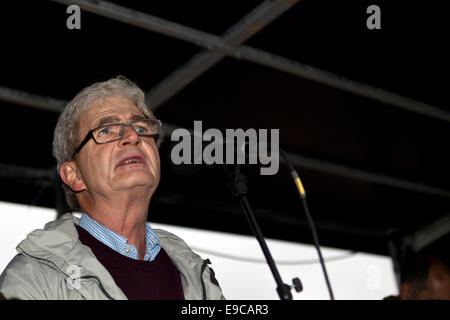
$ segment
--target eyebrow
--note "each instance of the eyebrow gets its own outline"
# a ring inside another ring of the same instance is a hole
[[[136,114],[132,116],[131,117],[129,121],[139,120],[143,120],[148,119],[146,116]]]
[[[96,127],[100,127],[101,126],[113,123],[120,123],[120,119],[118,117],[114,116],[106,116],[108,117],[101,118]],[[143,120],[148,119],[148,118],[142,115],[135,114],[131,116],[128,121],[141,120]]]
[[[118,117],[114,116],[110,116],[102,118],[101,118],[97,125],[94,127],[99,127],[105,125],[105,124],[116,123],[120,122],[120,119]]]

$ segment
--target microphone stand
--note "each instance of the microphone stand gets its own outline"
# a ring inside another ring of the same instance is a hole
[[[239,199],[242,211],[244,212],[252,230],[258,241],[268,264],[277,284],[277,288],[276,290],[281,300],[292,300],[291,288],[294,288],[298,292],[302,291],[302,284],[298,278],[293,279],[293,286],[288,285],[283,282],[273,259],[268,248],[263,235],[259,227],[247,197],[248,189],[246,184],[247,180],[244,175],[240,172],[239,165],[235,164],[231,170],[228,165],[224,165],[226,185],[231,189],[232,196]]]

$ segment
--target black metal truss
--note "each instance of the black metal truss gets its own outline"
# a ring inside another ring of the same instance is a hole
[[[416,192],[441,197],[450,198],[450,190],[439,188],[421,183],[361,169],[342,164],[332,162],[303,155],[296,153],[287,152],[287,154],[295,166],[345,177],[358,180]],[[1,100],[39,109],[56,112],[61,112],[64,108],[68,101],[33,94],[15,89],[0,86],[0,100]],[[163,130],[165,135],[170,136],[173,130],[181,127],[174,124],[163,122]],[[280,163],[284,163],[284,159],[280,157]],[[183,129],[191,131],[188,127]]]
[[[149,91],[150,96],[156,100],[151,103],[155,109],[189,82],[179,75],[189,75],[191,81],[212,66],[214,60],[219,59],[221,54],[255,63],[323,84],[377,101],[385,104],[445,121],[450,122],[450,113],[435,106],[376,87],[363,83],[323,70],[261,50],[244,45],[233,45],[226,36],[221,37],[176,23],[135,10],[104,1],[98,0],[52,0],[52,1],[69,5],[77,5],[82,9],[95,14],[184,41],[190,42],[211,51],[216,57],[202,56],[194,57],[178,70],[154,88]],[[238,25],[252,24],[253,15],[251,13],[234,27],[239,36],[241,33]],[[264,19],[264,13],[270,18],[277,6],[276,4],[271,9],[255,11],[257,17],[259,11],[260,19]],[[296,1],[280,0],[279,3],[294,4]],[[197,76],[194,69],[203,63]],[[242,35],[245,35],[246,30],[242,28]],[[171,85],[166,88],[162,85]],[[271,1],[266,1],[270,6]]]

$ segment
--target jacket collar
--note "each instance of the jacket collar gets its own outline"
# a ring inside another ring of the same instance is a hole
[[[202,277],[203,274],[205,261],[197,254],[193,252],[185,242],[180,238],[162,229],[154,229],[160,240],[161,246],[165,250],[180,273],[184,294],[186,300],[199,300],[204,299],[203,294],[203,287],[204,285]]]
[[[65,214],[57,220],[47,223],[43,229],[36,230],[27,235],[26,239],[21,242],[16,248],[18,252],[27,255],[53,267],[55,267],[69,279],[71,275],[73,280],[75,280],[73,272],[75,265],[80,278],[97,279],[106,291],[115,299],[126,299],[125,295],[115,283],[111,275],[106,269],[97,259],[90,248],[81,244],[75,227],[78,223],[79,219],[71,214]],[[85,286],[81,285],[80,294],[89,296],[89,292],[83,292],[91,290],[91,286]]]

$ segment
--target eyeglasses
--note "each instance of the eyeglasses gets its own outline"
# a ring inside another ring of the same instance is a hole
[[[128,122],[121,123],[117,123],[106,125],[100,126],[89,131],[86,136],[75,151],[72,156],[72,161],[75,157],[89,140],[92,139],[98,144],[105,144],[122,139],[124,132],[124,128],[127,126],[131,126],[140,137],[152,137],[156,139],[161,133],[161,129],[162,125],[160,120],[154,119],[143,119],[141,120],[136,120]]]

